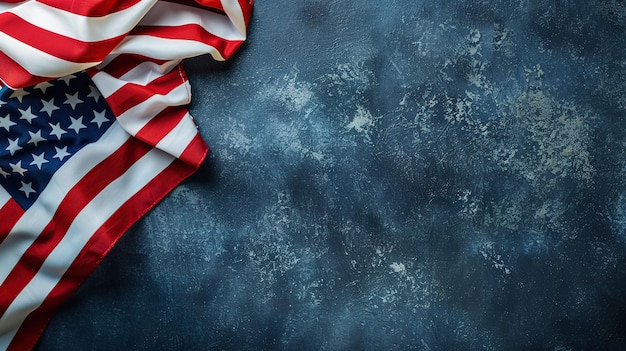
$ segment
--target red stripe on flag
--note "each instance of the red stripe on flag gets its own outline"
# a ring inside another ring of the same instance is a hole
[[[14,89],[26,87],[40,83],[49,80],[50,78],[35,76],[26,70],[19,64],[9,57],[4,52],[0,51],[0,76],[6,85]]]
[[[113,112],[117,116],[122,115],[125,111],[156,95],[166,95],[174,89],[184,83],[179,72],[174,70],[152,81],[147,85],[142,85],[129,82],[109,96],[106,99]]]
[[[189,118],[187,114],[187,109],[180,107],[169,107],[156,116],[137,133],[136,137],[151,145],[156,145],[180,122],[185,118]],[[197,168],[204,160],[208,152],[208,148],[206,144],[199,134],[196,134],[178,158],[182,161]]]
[[[3,23],[3,32],[17,40],[48,54],[63,60],[78,63],[83,63],[100,62],[122,41],[125,35],[115,37],[104,40],[93,42],[85,42],[52,32],[32,24],[10,12],[0,13],[0,22]]]
[[[135,54],[123,54],[118,56],[114,59],[109,62],[104,70],[108,74],[118,79],[128,72],[136,67],[140,64],[144,63],[151,62],[157,65],[161,65],[169,61],[161,60],[141,55]],[[99,71],[99,70],[93,68],[90,72],[91,77]]]
[[[244,18],[246,26],[247,27],[249,23],[252,13],[253,6],[254,2],[254,0],[239,0],[239,4],[241,8]]]
[[[122,174],[144,155],[151,150],[150,146],[136,139],[131,138],[102,162],[89,171],[67,194],[58,207],[52,219],[29,248],[25,252],[19,262],[11,271],[1,286],[5,293],[0,296],[0,316],[4,313],[12,302],[35,275],[45,260],[63,238],[66,232],[71,225],[73,220],[88,203],[103,189]]]
[[[220,0],[167,0],[170,2],[184,5],[202,9],[207,10],[207,6],[209,10],[215,10],[215,12],[219,12],[224,14],[224,10]]]
[[[38,2],[45,4],[49,6],[83,16],[94,17],[100,17],[104,16],[127,9],[141,2],[141,0],[121,0],[113,1],[91,0],[70,1],[64,0],[38,0]]]
[[[208,153],[208,148],[206,144],[198,133],[179,157],[180,160],[190,165],[192,165],[197,169],[202,163],[206,157]]]
[[[193,24],[176,26],[174,31],[170,26],[136,26],[128,35],[145,35],[168,39],[186,40],[203,43],[212,47],[218,50],[224,59],[230,58],[239,46],[244,42],[240,40],[227,40],[206,31],[202,26]]]
[[[18,203],[12,198],[0,208],[0,245],[4,240],[8,234],[11,229],[23,214],[25,212]]]
[[[186,116],[187,112],[186,108],[173,106],[165,109],[158,114],[135,135],[135,137],[151,145],[156,145],[164,137]]]
[[[130,227],[134,223],[152,208],[176,186],[195,171],[196,167],[191,167],[180,161],[176,160],[121,206],[94,234],[71,265],[59,282],[47,297],[41,306],[30,314],[22,324],[7,351],[16,351],[29,349],[33,347],[60,304],[75,292],[83,281],[94,271],[104,257]]]

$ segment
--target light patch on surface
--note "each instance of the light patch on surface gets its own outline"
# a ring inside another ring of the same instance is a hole
[[[283,153],[299,159],[311,159],[316,161],[325,167],[331,167],[334,163],[334,158],[332,154],[328,152],[328,147],[329,143],[326,140],[331,133],[325,129],[323,125],[308,125],[300,121],[290,121],[290,123],[285,123],[280,120],[272,120],[268,125],[268,137],[277,148]],[[315,138],[307,138],[307,133],[315,135]]]
[[[406,272],[406,268],[404,264],[403,263],[399,263],[395,262],[391,264],[390,267],[394,273],[402,273]]]
[[[514,55],[513,48],[513,44],[511,40],[511,32],[509,28],[507,28],[500,24],[494,24],[493,45],[495,50],[498,51],[503,52],[508,58],[512,58]]]
[[[504,199],[500,202],[493,204],[493,214],[486,215],[485,223],[495,225],[499,228],[505,228],[511,230],[518,230],[523,220],[522,207],[523,201],[514,197]]]
[[[421,266],[414,266],[410,262],[408,268],[403,262],[393,262],[387,266],[391,269],[390,276],[390,286],[386,288],[373,288],[371,292],[372,296],[370,300],[374,299],[381,302],[382,305],[375,304],[371,306],[375,308],[397,308],[401,306],[406,306],[415,312],[429,308],[435,303],[442,299],[438,281],[433,278],[428,270]]]
[[[529,134],[529,139],[534,145],[532,152],[519,159],[519,164],[522,174],[529,180],[544,183],[554,184],[557,179],[569,176],[579,180],[590,181],[595,171],[591,163],[588,147],[591,141],[589,124],[593,117],[580,113],[575,106],[557,101],[540,90],[530,90],[522,94],[516,105],[516,117]]]
[[[571,102],[558,100],[543,88],[543,80],[546,73],[540,65],[536,66],[526,70],[525,84],[526,88],[516,96],[510,97],[509,110],[506,114],[508,117],[494,121],[500,138],[487,140],[493,162],[504,170],[515,172],[525,179],[537,192],[543,192],[552,188],[566,178],[588,183],[592,182],[596,170],[592,164],[590,149],[591,145],[592,126],[597,119],[596,115],[581,110]]]
[[[275,285],[280,277],[295,267],[307,255],[307,251],[299,251],[293,246],[290,228],[298,223],[300,219],[292,208],[291,197],[286,192],[278,192],[274,202],[261,211],[260,227],[250,226],[249,231],[246,258],[253,272],[249,273],[254,277],[257,285],[258,297],[265,302],[275,297]]]
[[[370,83],[373,78],[373,72],[365,67],[363,61],[356,61],[352,62],[339,64],[332,73],[327,74],[322,78],[327,88],[336,88],[328,91],[329,96],[335,96],[358,95],[363,93],[370,85]]]
[[[381,117],[374,117],[370,111],[361,106],[357,106],[357,108],[352,120],[346,127],[349,130],[353,130],[358,133],[363,134],[366,140],[370,141],[371,127],[372,129],[375,125],[376,120]]]
[[[485,93],[491,93],[495,88],[485,75],[487,64],[483,57],[483,36],[479,29],[473,28],[464,40],[458,44],[453,58],[449,58],[445,60],[441,72],[442,78],[447,81],[453,81],[457,78],[450,74],[450,70],[460,69],[454,67],[462,67],[461,71],[464,76],[463,78],[471,85],[481,90]]]
[[[282,79],[275,84],[268,86],[266,90],[260,92],[261,96],[262,96],[274,99],[280,102],[284,107],[290,111],[304,113],[308,115],[310,113],[316,108],[314,103],[315,95],[312,89],[312,84],[298,79],[298,71],[294,68],[292,71],[284,75]]]
[[[249,137],[245,135],[243,131],[230,128],[224,136],[224,138],[228,148],[236,151],[241,154],[247,154],[250,150],[252,146],[252,141]]]
[[[448,98],[446,102],[445,114],[445,118],[448,122],[452,123],[465,122],[470,123],[473,121],[468,118],[472,112],[472,106],[473,102],[467,98]]]
[[[298,301],[310,301],[311,305],[315,306],[320,305],[323,301],[323,292],[319,292],[320,288],[323,288],[325,284],[323,279],[319,279],[321,280],[316,280],[305,284],[301,286],[297,294]]]
[[[501,271],[506,274],[511,274],[511,269],[504,261],[501,254],[498,253],[495,248],[495,244],[492,242],[484,242],[479,247],[479,252],[486,261],[493,265],[493,267]]]
[[[481,40],[482,36],[478,29],[473,29],[470,34],[468,38],[469,45],[467,51],[471,57],[470,66],[471,64],[471,69],[467,77],[469,83],[473,85],[478,88],[482,88],[484,89],[488,88],[487,80],[484,74],[485,66],[482,60],[478,59],[478,57],[482,56],[481,52],[482,48]]]
[[[457,200],[461,202],[463,207],[459,213],[460,217],[465,218],[471,218],[475,217],[479,210],[479,204],[477,199],[475,199],[475,196],[472,196],[472,191],[468,189],[461,191],[457,196]]]

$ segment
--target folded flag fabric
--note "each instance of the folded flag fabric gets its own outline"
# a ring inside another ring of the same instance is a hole
[[[57,307],[75,291],[127,229],[178,184],[196,170],[205,158],[207,148],[185,106],[190,102],[190,85],[180,62],[186,58],[209,53],[216,60],[228,59],[244,41],[253,2],[248,0],[161,1],[133,0],[108,1],[86,0],[78,2],[58,0],[14,1],[0,1],[0,78],[4,86],[0,91],[0,350],[28,350],[34,346]]]

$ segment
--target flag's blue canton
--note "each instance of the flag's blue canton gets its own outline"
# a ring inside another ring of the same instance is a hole
[[[94,85],[86,73],[78,73],[54,81],[46,82],[24,89],[12,90],[5,87],[0,90],[0,183],[15,200],[25,209],[31,206],[47,185],[55,171],[57,170],[84,146],[99,139],[112,123],[114,117],[106,102]]]

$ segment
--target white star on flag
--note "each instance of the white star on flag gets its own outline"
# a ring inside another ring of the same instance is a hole
[[[35,85],[34,87],[35,89],[39,89],[43,94],[45,94],[47,89],[48,88],[53,86],[54,85],[49,82],[45,81]]]
[[[54,102],[54,98],[49,99],[51,100],[45,101],[47,100],[42,100],[43,106],[41,109],[42,112],[46,112],[50,118],[51,116],[52,118],[52,112],[56,110],[57,110],[61,109],[55,105]]]
[[[53,158],[57,158],[62,161],[65,157],[70,156],[71,154],[67,152],[67,146],[62,148],[55,147],[56,153],[53,157]]]
[[[90,93],[86,96],[88,97],[92,97],[97,103],[102,95],[100,93],[95,86],[91,85],[89,87],[90,89]]]
[[[52,137],[52,135],[56,136],[58,140],[60,140],[62,135],[66,133],[66,131],[60,127],[60,123],[57,123],[53,125],[52,123],[49,123],[49,125],[52,129],[53,130],[49,133]]]
[[[106,111],[104,110],[100,112],[95,112],[94,110],[94,117],[91,121],[91,123],[96,123],[98,126],[100,128],[104,122],[108,122],[108,120],[105,116]]]
[[[10,96],[10,98],[17,98],[17,100],[21,103],[24,96],[31,94],[27,91],[23,89],[18,89],[14,91],[13,92]]]
[[[42,141],[46,141],[46,140],[41,134],[41,130],[38,130],[38,131],[34,133],[30,131],[28,131],[29,135],[30,135],[30,139],[28,142],[28,144],[34,144],[36,148],[38,144],[38,143]]]
[[[71,95],[66,93],[67,100],[63,103],[71,105],[72,109],[75,109],[77,104],[84,102],[78,98],[78,93],[73,94]]]
[[[17,163],[9,163],[9,165],[14,173],[21,174],[19,175],[24,176],[24,174],[27,170],[22,167],[22,161],[18,161]]]
[[[13,140],[11,139],[9,139],[9,144],[6,150],[10,152],[12,156],[16,153],[14,152],[21,150],[22,148],[23,147],[19,146],[19,138]]]
[[[43,152],[39,155],[32,154],[33,161],[29,164],[37,166],[38,169],[41,170],[42,165],[49,162],[49,161],[45,159],[45,152]]]
[[[36,118],[37,118],[37,116],[31,112],[32,107],[29,107],[25,110],[17,109],[20,111],[21,115],[20,119],[25,120],[30,124],[32,124],[32,120]]]
[[[21,181],[22,186],[17,190],[23,191],[27,199],[28,197],[29,199],[29,195],[36,192],[32,187],[32,182],[26,183],[23,181]]]
[[[67,86],[69,86],[70,83],[69,82],[74,78],[76,78],[76,76],[72,74],[58,78],[60,79],[58,80],[64,81]]]
[[[12,121],[11,120],[9,115],[2,117],[0,117],[0,127],[4,128],[8,133],[10,131],[10,127],[16,125],[16,123]]]
[[[81,128],[82,129],[87,128],[82,122],[83,118],[82,116],[78,118],[76,118],[70,117],[71,123],[69,127],[66,129],[72,129],[78,134]]]

